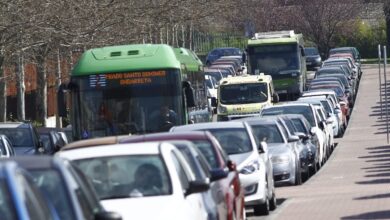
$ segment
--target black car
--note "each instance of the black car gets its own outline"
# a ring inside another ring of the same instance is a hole
[[[12,158],[18,165],[29,172],[37,186],[46,194],[48,199],[53,205],[60,219],[65,220],[74,220],[81,219],[90,220],[97,219],[118,220],[122,218],[117,214],[110,212],[106,212],[101,205],[97,196],[91,184],[81,171],[80,171],[68,161],[58,157],[40,156],[21,156]]]
[[[66,142],[60,134],[60,130],[54,128],[40,127],[36,129],[40,137],[40,140],[47,154],[53,154],[58,151],[59,151],[59,149],[66,145]]]
[[[305,51],[306,61],[306,65],[308,69],[314,69],[318,67],[321,67],[322,63],[322,59],[317,48],[313,47],[307,47],[303,50]]]

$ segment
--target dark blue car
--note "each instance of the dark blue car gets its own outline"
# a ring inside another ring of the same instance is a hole
[[[213,63],[214,61],[223,56],[242,56],[242,50],[238,48],[228,47],[224,48],[216,48],[210,51],[207,56],[206,59],[206,65],[209,65]]]

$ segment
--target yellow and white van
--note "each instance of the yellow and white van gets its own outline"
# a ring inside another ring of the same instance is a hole
[[[259,114],[263,107],[271,105],[279,100],[277,93],[274,92],[274,88],[272,78],[270,75],[265,75],[262,73],[259,75],[246,75],[235,77],[225,78],[221,80],[218,88],[217,111],[217,121],[226,121],[234,119],[259,115]]]

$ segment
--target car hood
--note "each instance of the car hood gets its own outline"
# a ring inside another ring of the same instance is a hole
[[[292,152],[292,150],[288,144],[282,143],[271,143],[269,144],[268,145],[268,150],[269,154],[271,157],[276,155],[287,154]]]
[[[251,152],[239,154],[233,154],[229,155],[230,159],[235,162],[237,166],[237,170],[240,170],[245,164],[246,166],[246,162],[252,160],[256,159],[256,158],[252,151]]]
[[[23,146],[19,147],[15,147],[13,148],[15,152],[15,155],[30,155],[35,154],[35,147]]]
[[[165,220],[184,219],[185,210],[181,209],[180,200],[172,196],[157,196],[155,197],[131,198],[120,199],[102,200],[101,199],[101,203],[106,210],[116,212],[121,215],[123,220],[130,219],[158,219]]]

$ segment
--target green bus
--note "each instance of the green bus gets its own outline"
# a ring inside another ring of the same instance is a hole
[[[256,33],[254,38],[248,40],[247,53],[248,61],[248,73],[253,74],[258,74],[263,73],[272,76],[276,92],[281,96],[285,96],[289,101],[299,97],[302,92],[306,89],[306,81],[307,77],[306,64],[304,52],[304,43],[302,34],[295,34],[294,31],[276,31],[274,32],[270,32]]]
[[[172,126],[203,121],[209,121],[211,117],[211,109],[208,105],[206,94],[206,88],[204,80],[203,65],[199,58],[190,50],[183,48],[173,48],[169,45],[159,44],[139,44],[133,45],[114,46],[92,49],[84,52],[72,71],[70,82],[59,90],[58,99],[60,116],[66,116],[66,100],[70,100],[70,116],[73,136],[75,140],[116,135],[141,134],[168,131]]]

